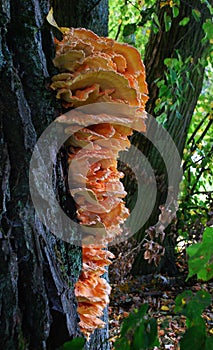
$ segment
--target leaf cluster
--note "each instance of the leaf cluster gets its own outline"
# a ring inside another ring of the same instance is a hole
[[[208,350],[213,349],[213,337],[207,336],[205,323],[201,315],[204,309],[211,304],[211,298],[210,294],[202,290],[198,291],[196,295],[193,295],[192,291],[186,291],[179,295],[177,297],[175,301],[176,305],[174,311],[179,314],[186,316],[186,323],[187,329],[180,342],[180,350],[202,350],[200,349]]]
[[[123,322],[121,328],[121,332],[120,336],[116,341],[114,345],[115,350],[121,349],[122,350],[144,350],[153,349],[153,347],[159,344],[157,332],[157,323],[156,319],[148,317],[147,312],[148,308],[148,304],[143,304],[139,310],[137,309],[126,318]]]

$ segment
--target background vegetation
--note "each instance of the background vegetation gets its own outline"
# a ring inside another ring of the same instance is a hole
[[[201,91],[195,105],[187,131],[183,148],[179,147],[179,152],[182,158],[183,176],[180,187],[177,216],[167,232],[173,239],[175,254],[173,258],[177,267],[176,275],[184,274],[185,280],[188,272],[188,281],[195,274],[200,282],[209,280],[213,278],[212,250],[213,228],[205,228],[213,225],[213,169],[212,165],[213,151],[212,137],[213,107],[212,97],[213,93],[213,45],[213,24],[210,18],[206,20],[202,27],[206,35],[202,39],[203,43],[208,42],[208,48],[203,56],[199,57],[198,62],[205,68],[203,76]],[[109,33],[111,37],[138,47],[143,59],[147,62],[146,51],[150,44],[150,33],[157,35],[162,29],[162,21],[165,33],[171,30],[173,21],[179,16],[180,8],[184,2],[176,1],[110,1],[110,10]],[[154,81],[158,88],[154,103],[151,109],[158,122],[169,131],[169,114],[175,111],[176,117],[181,124],[183,117],[179,112],[181,104],[188,99],[188,93],[187,86],[195,91],[195,87],[192,81],[191,72],[198,68],[198,64],[193,67],[194,57],[192,53],[184,57],[175,47],[173,52],[164,59],[164,73]],[[201,288],[201,291],[194,295],[189,289],[176,297],[174,312],[184,314],[187,319],[186,323],[187,329],[181,340],[174,348],[185,350],[196,349],[213,349],[213,338],[206,335],[206,328],[201,317],[204,308],[211,304],[211,296]],[[120,337],[115,343],[115,349],[158,349],[157,324],[155,319],[145,316],[147,309],[144,304],[139,311],[135,310],[122,324]],[[116,283],[120,283],[121,271],[125,282],[125,274],[129,277],[129,269],[139,254],[141,260],[141,250],[146,255],[145,248],[141,243],[135,242],[130,243],[123,248],[116,247],[117,254],[121,255],[115,270],[112,266],[111,273],[112,277]],[[199,22],[202,16],[202,11],[197,8],[198,3],[191,3],[191,16],[186,16],[179,20],[178,27],[185,28],[186,32],[190,30],[190,23],[193,27],[192,20]],[[133,269],[133,274],[143,274],[144,261],[141,265],[141,270]],[[212,16],[213,10],[209,2],[202,1],[206,3]],[[153,270],[159,272],[159,263]],[[162,13],[157,10],[158,5],[163,13],[162,19]],[[162,350],[167,347],[161,343]],[[202,304],[201,300],[206,300],[206,304]],[[186,282],[185,288],[190,289]],[[164,47],[170,43],[164,42]]]

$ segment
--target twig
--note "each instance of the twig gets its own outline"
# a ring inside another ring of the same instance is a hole
[[[117,40],[120,33],[122,24],[122,19],[118,27],[117,34],[116,32],[115,40]]]
[[[189,145],[192,140],[193,142],[194,136],[195,136],[197,132],[200,128],[206,119],[209,115],[209,112],[207,115],[206,114],[204,118],[203,118],[195,129],[194,131],[187,142],[187,145]]]
[[[139,248],[140,248],[140,247],[145,240],[148,240],[146,239],[147,235],[148,234],[146,234],[142,241],[135,247],[129,252],[126,254],[122,256],[117,258],[114,260],[113,259],[113,263],[121,259],[121,258],[123,259],[130,255],[131,253]]]
[[[127,2],[129,3],[139,11],[140,11],[139,7],[132,3],[132,1],[128,0]]]
[[[199,144],[200,140],[202,140],[205,136],[211,125],[213,121],[213,119],[210,119],[206,127],[201,135],[197,141],[194,145],[195,146],[191,147],[191,149],[192,153],[195,149],[197,144]]]

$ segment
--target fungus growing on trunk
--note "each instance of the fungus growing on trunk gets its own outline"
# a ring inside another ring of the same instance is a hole
[[[100,318],[108,302],[111,288],[106,280],[101,277],[105,271],[104,267],[110,264],[114,255],[107,250],[107,244],[122,232],[121,225],[130,214],[123,199],[127,195],[120,180],[124,174],[117,170],[117,160],[119,151],[127,149],[130,145],[128,137],[134,129],[141,131],[145,130],[144,120],[146,116],[144,110],[147,99],[147,85],[145,81],[145,70],[139,52],[134,48],[126,44],[122,44],[108,38],[99,37],[90,30],[72,28],[64,34],[62,41],[56,41],[56,56],[53,62],[60,72],[52,78],[51,88],[57,91],[56,97],[62,100],[65,108],[73,108],[97,102],[112,102],[120,105],[120,115],[105,114],[86,115],[87,121],[85,126],[85,115],[77,110],[71,121],[68,116],[61,116],[58,121],[67,125],[65,131],[68,135],[70,129],[69,124],[76,125],[76,131],[67,141],[69,152],[69,164],[74,163],[69,173],[70,191],[76,202],[77,215],[79,222],[85,230],[85,235],[82,240],[82,271],[79,279],[75,287],[75,293],[78,303],[78,311],[80,318],[79,328],[88,337],[98,327],[103,327],[104,323]],[[122,114],[122,105],[135,107],[136,113]],[[96,237],[96,228],[103,228],[101,239]],[[88,228],[93,228],[92,235],[90,229],[87,233]]]

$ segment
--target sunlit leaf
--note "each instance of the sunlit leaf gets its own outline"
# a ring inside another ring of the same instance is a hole
[[[178,7],[175,6],[173,7],[172,8],[173,17],[175,18],[179,15],[179,11]]]
[[[188,17],[184,17],[179,23],[180,26],[186,26],[190,20],[190,18]]]
[[[203,28],[206,34],[208,39],[211,40],[212,40],[213,36],[213,24],[211,20],[209,19],[203,24]]]

